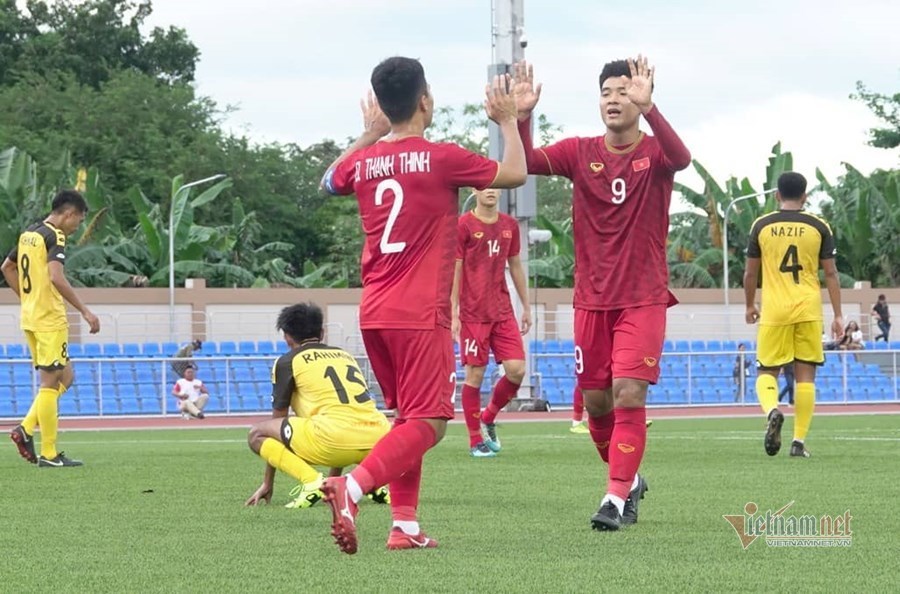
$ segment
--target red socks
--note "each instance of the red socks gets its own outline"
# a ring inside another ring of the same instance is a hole
[[[464,384],[463,385],[461,396],[463,414],[466,426],[468,431],[470,443],[470,449],[482,441],[480,433],[479,422],[481,411],[481,400],[479,388]]]
[[[397,521],[416,521],[422,469],[422,458],[419,458],[418,464],[401,476],[390,482],[389,486],[391,501],[392,520]]]
[[[481,420],[486,424],[493,424],[500,410],[509,403],[512,398],[517,394],[520,384],[515,384],[508,380],[504,375],[497,383],[494,389],[491,400],[481,415]]]
[[[417,469],[420,473],[423,455],[437,442],[435,432],[431,425],[424,420],[411,419],[404,422],[396,424],[375,446],[369,454],[351,474],[365,494],[373,489],[393,482],[412,470]]]
[[[581,422],[583,418],[584,407],[583,392],[576,386],[573,393],[573,421],[577,422]]]
[[[610,442],[610,448],[608,453],[609,467],[609,478],[608,493],[626,499],[630,492],[635,475],[640,465],[646,445],[646,408],[618,408],[614,410],[615,418],[615,423]]]
[[[604,462],[609,463],[609,448],[616,420],[616,411],[614,410],[602,416],[598,417],[588,416],[588,426],[592,439],[601,458]]]

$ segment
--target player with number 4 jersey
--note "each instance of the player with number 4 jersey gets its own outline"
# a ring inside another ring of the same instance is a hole
[[[785,172],[779,177],[776,196],[780,209],[757,219],[752,226],[748,243],[744,282],[747,324],[759,323],[757,343],[758,359],[756,391],[767,420],[764,448],[768,455],[775,456],[781,448],[781,432],[784,416],[778,409],[778,375],[783,366],[793,363],[795,384],[795,413],[794,434],[790,455],[796,457],[810,457],[805,442],[814,412],[816,367],[825,363],[822,343],[823,317],[819,269],[823,269],[834,316],[831,329],[834,338],[839,339],[843,333],[843,326],[839,280],[835,260],[835,242],[829,226],[823,219],[802,210],[806,200],[806,179],[797,172]],[[761,269],[762,297],[761,312],[756,308],[755,297]]]
[[[496,77],[486,91],[485,107],[489,118],[497,123],[505,141],[503,160],[499,163],[449,143],[431,143],[423,134],[432,121],[434,102],[420,62],[399,56],[383,61],[373,70],[371,81],[375,97],[363,103],[365,131],[325,173],[322,185],[330,194],[356,194],[365,240],[362,257],[363,290],[359,318],[364,344],[387,406],[398,410],[394,427],[350,475],[327,479],[322,489],[333,513],[332,533],[341,551],[351,554],[357,551],[356,524],[357,502],[368,489],[390,484],[393,524],[387,543],[389,549],[433,548],[437,543],[420,531],[417,512],[423,455],[443,437],[448,419],[453,417],[452,397],[455,389],[455,365],[452,345],[450,296],[455,252],[459,188],[518,187],[526,180],[525,157],[516,127],[515,100],[508,91],[508,78]]]
[[[646,397],[648,385],[657,381],[666,325],[666,308],[677,302],[668,290],[666,249],[669,221],[669,208],[675,172],[690,165],[690,153],[652,100],[654,69],[640,56],[635,60],[619,60],[605,64],[599,78],[600,93],[599,108],[607,131],[603,136],[567,138],[544,148],[532,149],[530,119],[542,87],[534,85],[531,66],[517,64],[515,92],[519,111],[519,126],[531,174],[564,176],[573,181],[572,215],[575,252],[575,341],[576,371],[589,417],[589,430],[598,451],[609,470],[607,491],[590,522],[595,530],[618,530],[620,525],[637,522],[637,506],[646,489],[646,482],[637,473],[646,445]],[[653,136],[640,131],[641,116],[649,124]]]
[[[520,233],[517,221],[511,216],[498,212],[499,189],[475,190],[476,207],[459,218],[458,224],[457,257],[451,301],[454,318],[452,330],[455,338],[459,338],[461,358],[466,373],[461,396],[463,412],[469,435],[469,451],[473,458],[493,457],[502,448],[496,433],[495,421],[497,414],[517,393],[525,373],[524,351],[522,337],[532,327],[526,280],[520,257]],[[495,385],[490,402],[481,410],[480,391],[490,351],[494,354],[495,361],[503,366],[504,374]],[[511,302],[505,274],[507,265],[523,309],[521,324],[517,323]]]

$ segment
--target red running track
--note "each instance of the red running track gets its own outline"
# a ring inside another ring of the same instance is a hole
[[[271,417],[265,414],[252,415],[208,416],[202,420],[184,420],[180,416],[120,417],[60,418],[60,430],[66,431],[79,430],[171,429],[190,428],[247,428],[256,422]],[[754,417],[762,415],[759,406],[755,405],[730,406],[654,407],[648,409],[648,417],[653,419]],[[814,414],[821,415],[900,414],[900,403],[882,404],[819,404]],[[504,412],[497,418],[501,422],[522,422],[565,421],[571,419],[571,410],[549,412]],[[12,428],[18,422],[14,420],[0,420],[0,427]]]

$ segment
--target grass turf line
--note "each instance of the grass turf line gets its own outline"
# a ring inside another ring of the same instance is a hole
[[[452,426],[445,440],[427,456],[420,513],[423,529],[441,543],[437,550],[388,552],[384,547],[390,522],[389,508],[363,501],[359,518],[360,552],[351,558],[338,552],[329,534],[330,512],[321,504],[309,510],[283,510],[292,481],[279,475],[273,505],[249,510],[241,505],[261,481],[263,463],[247,449],[243,430],[122,431],[62,433],[59,445],[87,465],[78,469],[38,469],[19,459],[11,442],[0,450],[3,529],[0,533],[0,577],[12,591],[168,592],[324,591],[543,591],[789,591],[892,590],[893,536],[900,531],[900,517],[893,496],[900,481],[900,433],[894,416],[819,417],[814,420],[809,442],[813,459],[789,459],[790,416],[784,428],[785,445],[776,459],[763,454],[762,419],[658,420],[651,429],[643,470],[652,488],[642,505],[639,525],[617,533],[592,532],[587,521],[599,503],[605,472],[588,436],[569,434],[568,423],[502,424],[498,428],[505,448],[496,459],[469,459],[462,426]],[[779,508],[795,499],[791,514],[840,514],[850,507],[854,540],[851,548],[819,549],[768,548],[761,540],[744,552],[723,514],[741,514],[746,501],[755,501],[762,510]]]

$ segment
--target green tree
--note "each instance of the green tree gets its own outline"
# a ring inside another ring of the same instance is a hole
[[[869,90],[860,80],[856,82],[857,93],[851,94],[851,98],[865,103],[870,109],[886,126],[882,128],[874,128],[870,130],[870,137],[869,145],[880,148],[895,148],[900,146],[900,92],[892,95],[879,94]]]

